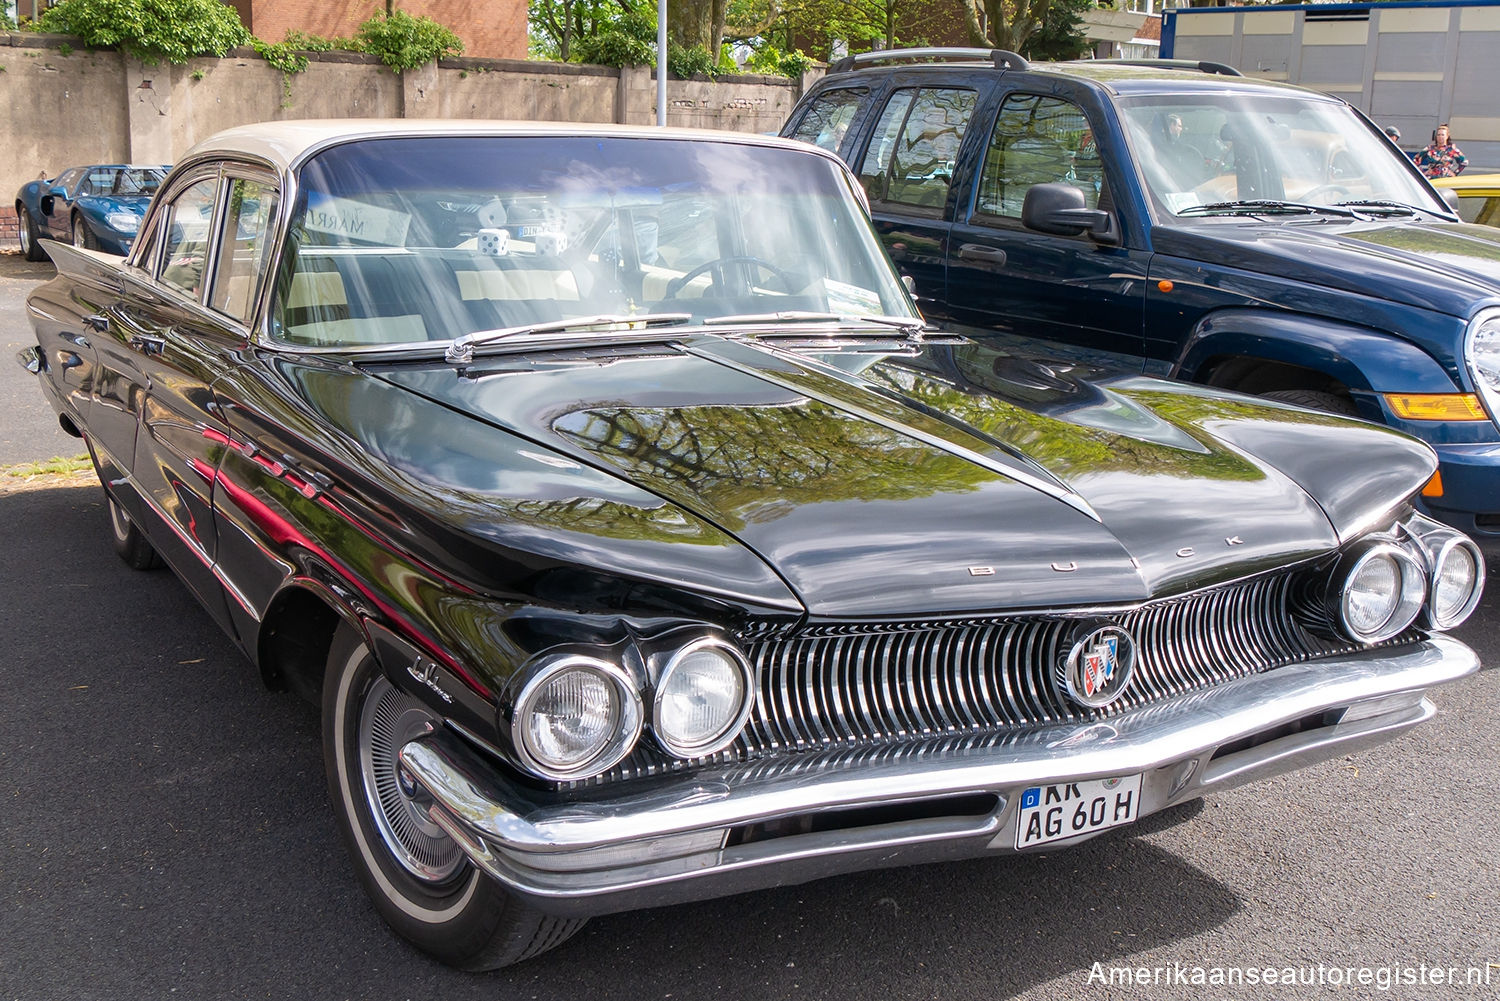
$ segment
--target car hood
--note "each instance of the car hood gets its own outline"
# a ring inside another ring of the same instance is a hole
[[[1158,227],[1152,240],[1155,251],[1187,259],[1216,261],[1229,266],[1468,318],[1478,304],[1500,301],[1500,228],[1459,223],[1419,222],[1411,220],[1351,223],[1336,219],[1299,219],[1289,222],[1201,221],[1189,226]]]
[[[87,209],[101,217],[113,212],[127,212],[143,217],[152,196],[83,195],[79,198],[76,204],[81,208]]]
[[[621,481],[734,538],[775,572],[810,613],[825,616],[949,613],[1132,601],[1218,582],[1326,551],[1392,510],[1430,475],[1436,463],[1427,446],[1379,427],[1141,377],[1097,383],[972,342],[927,345],[922,350],[856,349],[812,356],[751,341],[702,336],[650,347],[482,358],[462,372],[444,364],[364,363],[392,391],[408,392],[526,440],[556,465]],[[373,419],[349,428],[374,454],[388,453],[387,424]],[[562,505],[556,515],[558,530],[575,532],[589,510]],[[373,382],[361,411],[382,407]],[[694,561],[694,545],[682,545],[680,560]],[[642,573],[665,574],[659,559]]]

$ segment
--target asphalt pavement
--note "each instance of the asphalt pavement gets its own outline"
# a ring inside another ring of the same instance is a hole
[[[1500,855],[1496,855],[1500,753],[1495,669],[1437,691],[1438,717],[1397,741],[1209,800],[1171,826],[1152,820],[1058,852],[860,874],[709,902],[597,919],[563,947],[505,972],[462,975],[427,959],[388,932],[357,886],[328,809],[316,711],[291,696],[264,692],[254,672],[169,572],[132,572],[111,552],[100,488],[84,477],[0,490],[0,734],[0,999],[564,999],[963,999],[1412,997],[1493,998],[1500,994]],[[3,441],[32,444],[27,458],[47,457],[51,415],[14,402],[5,388]],[[1500,666],[1500,586],[1458,635]],[[10,290],[17,258],[0,254],[0,334],[18,348],[28,336]],[[1312,986],[1254,986],[1267,969],[1315,980]],[[1399,978],[1446,979],[1454,967],[1460,984],[1404,986]],[[1463,984],[1471,967],[1489,984]]]

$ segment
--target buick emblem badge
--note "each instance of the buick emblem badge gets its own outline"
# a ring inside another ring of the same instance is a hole
[[[1118,626],[1102,625],[1089,631],[1073,645],[1060,671],[1061,687],[1068,698],[1086,707],[1103,708],[1115,701],[1124,691],[1131,680],[1136,658],[1136,644],[1130,634]]]

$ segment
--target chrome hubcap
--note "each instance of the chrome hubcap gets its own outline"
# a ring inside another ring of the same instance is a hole
[[[72,242],[75,247],[84,248],[86,243],[83,225],[80,221],[74,225],[72,235]]]
[[[465,859],[452,839],[428,817],[422,791],[400,765],[398,752],[408,741],[434,730],[436,719],[419,701],[394,687],[382,676],[374,680],[362,704],[358,734],[359,756],[366,796],[378,832],[393,857],[411,874],[424,882],[440,883],[453,876]]]
[[[17,220],[20,246],[23,253],[29,253],[30,249],[30,236],[28,226],[28,221],[22,214],[18,213]]]

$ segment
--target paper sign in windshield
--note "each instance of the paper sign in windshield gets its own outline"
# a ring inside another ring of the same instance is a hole
[[[409,214],[385,209],[352,199],[328,198],[309,206],[305,216],[305,228],[310,231],[335,235],[353,241],[390,246],[403,246],[411,219]]]

